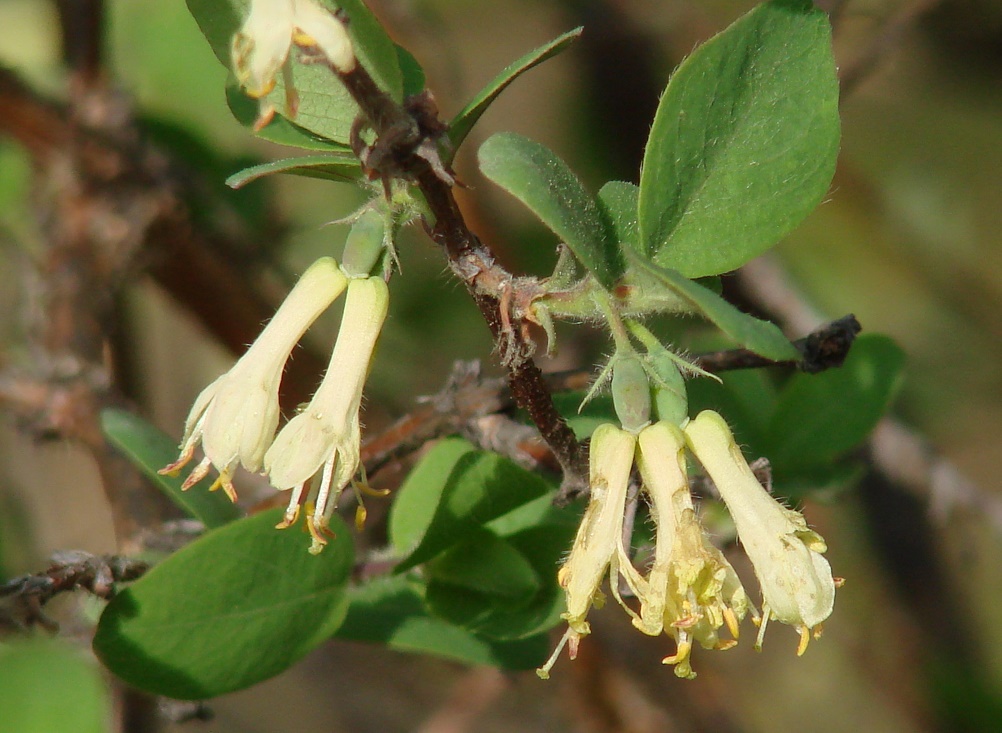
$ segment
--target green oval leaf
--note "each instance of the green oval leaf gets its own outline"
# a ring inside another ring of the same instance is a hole
[[[801,221],[826,195],[835,167],[839,143],[838,88],[827,16],[806,0],[776,0],[759,6],[693,52],[676,70],[659,105],[645,152],[640,185],[639,228],[645,255],[657,264],[692,278],[730,271],[769,248]]]
[[[283,512],[276,509],[232,523],[208,534],[177,552],[118,595],[105,607],[94,640],[94,650],[107,667],[128,683],[146,691],[178,699],[204,699],[247,687],[280,673],[332,635],[345,618],[348,603],[346,588],[353,562],[351,533],[335,515],[330,524],[336,536],[318,557],[307,553],[308,540],[299,529],[275,530]]]
[[[457,151],[482,115],[506,88],[522,74],[565,50],[582,34],[584,28],[578,27],[529,52],[507,66],[487,85],[477,93],[453,119],[450,123],[448,135],[453,147],[452,155]]]
[[[624,270],[618,243],[608,241],[605,227],[595,201],[565,162],[544,145],[514,133],[499,133],[488,139],[479,149],[478,156],[480,167],[486,177],[522,202],[567,245],[580,261],[606,289],[611,289]]]
[[[207,477],[187,491],[180,490],[185,477],[159,475],[158,470],[177,460],[178,448],[174,441],[143,419],[125,410],[107,409],[101,412],[102,431],[111,445],[121,452],[152,483],[171,499],[175,504],[200,521],[209,529],[221,526],[241,517],[241,511],[220,491],[207,491],[213,479]]]
[[[518,466],[510,460],[499,455],[478,450],[462,439],[446,439],[437,444],[412,471],[397,494],[389,519],[390,542],[405,557],[395,570],[401,572],[422,563],[479,532],[482,525],[550,491],[551,487],[540,477]]]

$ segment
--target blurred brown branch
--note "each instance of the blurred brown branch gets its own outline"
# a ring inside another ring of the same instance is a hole
[[[0,586],[0,634],[29,629],[37,624],[53,632],[57,626],[44,614],[43,607],[56,595],[77,590],[84,590],[100,598],[109,599],[114,593],[116,583],[132,581],[143,575],[148,568],[147,563],[131,558],[115,556],[97,556],[81,551],[62,551],[52,556],[52,564],[45,572],[17,577]]]

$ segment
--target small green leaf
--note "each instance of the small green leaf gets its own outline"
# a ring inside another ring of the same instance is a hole
[[[288,158],[248,167],[230,176],[225,184],[234,189],[238,189],[251,182],[275,173],[288,173],[301,176],[345,182],[355,181],[361,175],[358,160],[351,154],[332,154]]]
[[[521,201],[568,246],[575,255],[606,289],[611,289],[624,270],[618,243],[607,241],[606,229],[596,203],[570,168],[550,150],[539,143],[514,133],[499,133],[488,139],[479,149],[478,156],[481,169],[486,177]]]
[[[0,643],[0,730],[18,733],[107,733],[110,729],[112,714],[109,696],[97,665],[81,651],[60,640],[34,639]]]
[[[282,511],[274,509],[210,532],[174,554],[112,600],[102,614],[94,641],[94,650],[108,668],[131,685],[153,693],[179,699],[203,699],[244,688],[280,673],[328,638],[341,625],[348,608],[346,586],[353,563],[351,533],[335,515],[331,521],[335,537],[318,557],[307,553],[308,539],[299,529],[275,530]]]
[[[775,0],[759,6],[692,53],[673,74],[655,116],[642,167],[639,203],[639,228],[644,254],[657,264],[691,278],[731,271],[772,246],[801,221],[826,195],[834,170],[839,144],[838,88],[827,16],[807,0]]]
[[[609,181],[599,191],[597,199],[600,211],[606,225],[609,239],[620,245],[626,244],[638,250],[639,235],[637,219],[639,188],[632,183],[617,181]]]
[[[801,358],[799,353],[775,324],[755,318],[740,311],[714,292],[674,271],[651,264],[635,253],[631,253],[628,258],[631,266],[631,274],[635,274],[638,280],[649,279],[687,301],[693,311],[702,314],[738,344],[766,358],[778,361],[797,361]]]
[[[885,413],[901,384],[905,358],[900,348],[888,337],[875,334],[865,334],[856,339],[843,366],[813,375],[797,373],[783,389],[769,427],[771,450],[769,457],[775,466],[792,467],[828,463],[863,442]]]
[[[461,111],[450,121],[449,137],[454,151],[458,150],[476,123],[487,109],[512,82],[527,71],[562,52],[581,35],[583,28],[579,27],[562,35],[524,55],[504,68],[489,84],[479,91]]]
[[[512,670],[527,670],[539,666],[548,654],[549,640],[545,634],[510,642],[500,642],[482,638],[466,630],[429,615],[424,605],[422,586],[407,575],[378,578],[351,591],[348,616],[335,634],[335,638],[384,644],[389,648],[401,652],[433,655],[473,665],[483,665]]]
[[[541,478],[499,455],[478,450],[462,439],[445,439],[435,446],[412,471],[397,494],[389,519],[390,542],[404,557],[396,570],[401,572],[422,563],[479,532],[482,525],[550,491],[551,487]]]
[[[185,478],[160,475],[157,471],[177,460],[178,449],[174,441],[141,418],[127,411],[107,408],[101,414],[102,431],[111,444],[118,450],[170,499],[181,508],[200,521],[208,528],[215,528],[239,518],[242,512],[220,491],[207,491],[212,479],[206,478],[185,492],[180,489]]]

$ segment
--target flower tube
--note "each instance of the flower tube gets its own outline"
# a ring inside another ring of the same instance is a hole
[[[697,641],[705,648],[726,649],[734,645],[738,636],[738,624],[749,608],[749,602],[737,574],[721,552],[708,540],[696,515],[686,476],[685,440],[680,428],[667,422],[660,422],[643,429],[638,438],[638,465],[656,524],[656,544],[654,562],[646,579],[639,578],[632,566],[626,566],[634,576],[631,584],[641,601],[641,614],[634,617],[634,625],[646,634],[657,635],[664,631],[676,639],[677,653],[664,659],[664,663],[675,665],[675,675],[687,678],[695,677],[689,659],[693,641]],[[720,640],[718,631],[725,622],[734,640]]]
[[[326,374],[309,404],[280,431],[264,457],[264,468],[273,486],[280,490],[294,489],[281,529],[295,523],[309,482],[319,473],[319,480],[309,493],[307,525],[313,539],[310,551],[315,554],[321,551],[326,543],[327,524],[341,492],[358,471],[360,456],[360,435],[359,412],[364,385],[374,348],[386,316],[388,305],[388,289],[381,277],[351,279],[348,287],[340,331]]]
[[[767,492],[753,474],[722,417],[713,411],[703,411],[684,428],[688,444],[716,486],[734,520],[739,538],[752,563],[763,593],[763,615],[757,643],[760,647],[769,619],[775,619],[795,627],[801,634],[798,655],[806,650],[812,629],[818,627],[832,613],[836,584],[829,564],[822,554],[827,549],[823,538],[808,528],[804,517],[798,512],[784,507]]]
[[[222,487],[234,502],[237,496],[230,479],[239,464],[251,471],[260,471],[265,453],[275,433],[279,418],[278,390],[284,366],[297,342],[316,319],[344,290],[348,282],[334,258],[321,258],[305,272],[257,339],[231,369],[203,390],[196,399],[187,419],[178,459],[160,472],[174,474],[189,462],[197,445],[202,444],[206,457],[192,471],[182,486],[186,489],[203,479],[212,465],[220,472],[211,489]]]

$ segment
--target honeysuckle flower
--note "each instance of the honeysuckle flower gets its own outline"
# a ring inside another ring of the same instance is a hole
[[[321,258],[305,272],[257,339],[231,369],[204,389],[196,399],[187,419],[178,460],[163,469],[160,473],[175,473],[189,462],[198,444],[202,444],[205,457],[192,471],[182,486],[187,489],[203,478],[213,465],[220,475],[211,489],[222,487],[232,500],[237,500],[231,479],[239,464],[252,471],[260,470],[265,453],[275,433],[279,418],[278,390],[284,366],[296,344],[311,324],[344,290],[348,281],[333,258]]]
[[[632,565],[625,564],[627,577],[641,602],[641,614],[634,617],[634,625],[646,634],[655,635],[665,632],[675,637],[677,653],[664,659],[664,663],[673,664],[676,675],[687,678],[695,677],[689,658],[694,640],[705,648],[726,649],[737,643],[738,623],[749,609],[749,602],[737,574],[721,552],[708,540],[696,515],[686,476],[685,439],[679,428],[667,422],[660,422],[643,429],[638,436],[638,465],[656,524],[656,544],[653,564],[647,577],[641,579]],[[722,641],[717,632],[725,623],[735,639]]]
[[[291,47],[294,43],[314,55],[322,55],[341,72],[351,71],[356,63],[351,41],[344,24],[316,0],[251,0],[248,16],[232,40],[231,55],[234,72],[240,84],[249,96],[260,99],[266,96],[274,89],[278,73],[282,71],[286,73],[287,82],[291,82],[288,72],[288,59]],[[274,107],[263,101],[257,127],[260,128],[267,124],[274,112]],[[286,83],[291,116],[295,116],[295,95],[290,83]]]
[[[684,431],[688,445],[715,484],[735,523],[738,536],[752,563],[763,593],[763,614],[756,646],[760,646],[769,620],[775,619],[795,627],[801,636],[797,654],[802,654],[808,645],[811,630],[817,628],[832,612],[836,585],[829,563],[821,554],[827,550],[823,538],[809,528],[799,512],[784,507],[767,492],[753,474],[722,417],[713,411],[704,411],[686,425]]]
[[[389,290],[381,277],[350,279],[339,335],[326,374],[309,404],[280,431],[264,457],[264,468],[273,486],[280,490],[293,490],[286,514],[280,528],[291,526],[297,519],[303,500],[307,499],[307,526],[313,538],[310,553],[319,553],[327,541],[328,523],[341,492],[358,471],[360,456],[360,434],[359,413],[363,388],[373,351],[387,312]],[[313,485],[307,497],[303,497],[312,480]]]
[[[602,424],[593,432],[590,449],[590,499],[570,553],[558,574],[558,582],[565,592],[567,610],[562,616],[568,623],[568,629],[550,660],[536,673],[545,678],[564,645],[569,643],[570,657],[574,659],[580,638],[591,632],[586,617],[592,605],[600,605],[605,599],[599,587],[608,571],[613,592],[618,597],[619,570],[623,561],[628,562],[623,547],[623,530],[627,491],[635,452],[636,436],[612,424]]]

